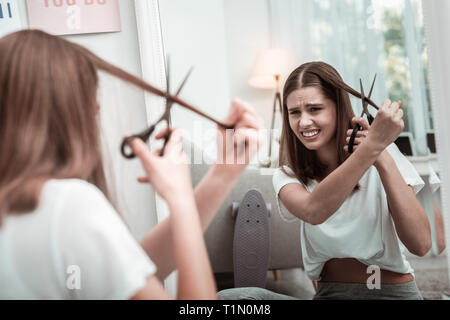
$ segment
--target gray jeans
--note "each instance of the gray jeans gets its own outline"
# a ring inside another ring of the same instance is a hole
[[[318,290],[313,299],[316,300],[424,300],[417,286],[415,281],[403,284],[381,284],[380,289],[369,290],[366,284],[352,283],[324,282],[318,282]],[[254,287],[249,287],[245,288],[233,288],[220,291],[218,294],[220,300],[299,300],[298,298],[273,292],[266,289]]]
[[[381,284],[379,289],[369,289],[366,284],[352,283],[324,282],[318,281],[318,290],[313,299],[316,300],[424,300],[417,286],[415,281],[402,284]]]
[[[245,287],[241,288],[237,288],[227,289],[218,292],[219,300],[298,300],[298,298],[276,293],[269,290],[257,287]]]

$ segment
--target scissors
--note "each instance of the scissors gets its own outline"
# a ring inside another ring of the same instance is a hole
[[[137,134],[124,138],[121,145],[121,152],[124,157],[128,159],[134,159],[135,155],[129,147],[129,144],[133,139],[138,138],[145,142],[149,139],[158,124],[165,121],[169,129],[170,127],[170,114],[171,108],[175,102],[176,103],[192,111],[205,118],[214,122],[225,129],[233,129],[234,126],[227,125],[220,122],[207,115],[179,98],[178,96],[183,88],[189,77],[192,72],[193,68],[190,69],[173,97],[170,93],[170,64],[167,58],[166,81],[166,94],[155,93],[164,97],[166,101],[165,111],[161,117],[151,126],[143,131]],[[160,154],[162,157],[166,144],[170,137],[170,130],[168,130],[164,136],[164,144]]]
[[[370,126],[375,118],[369,113],[368,109],[369,101],[371,102],[370,98],[373,90],[377,75],[375,74],[371,87],[369,94],[367,97],[365,96],[364,89],[362,84],[362,80],[360,78],[361,97],[362,103],[362,107],[363,109],[361,114],[360,117],[362,117],[366,115]],[[349,155],[353,153],[354,144],[357,132],[361,130],[363,130],[362,129],[361,125],[357,124],[354,128],[350,137],[348,148]],[[377,110],[380,108],[376,106],[377,105],[371,103]]]

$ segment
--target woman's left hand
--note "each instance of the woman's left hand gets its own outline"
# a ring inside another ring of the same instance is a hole
[[[217,152],[217,163],[231,172],[235,171],[240,172],[246,167],[257,153],[262,143],[262,132],[264,128],[264,122],[262,118],[251,105],[244,101],[236,98],[232,103],[227,117],[223,122],[230,124],[234,126],[234,130],[228,130],[218,127],[217,143],[218,147]]]

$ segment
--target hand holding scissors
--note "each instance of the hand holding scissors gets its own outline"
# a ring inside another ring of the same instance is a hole
[[[366,115],[370,126],[372,123],[374,119],[373,116],[369,113],[368,108],[368,102],[366,99],[362,83],[362,80],[360,79],[361,96],[362,106],[362,114],[361,112],[360,118],[361,118],[365,115]],[[353,153],[354,145],[357,134],[362,128],[360,124],[356,124],[350,137],[348,145],[348,151],[350,154]],[[376,74],[373,80],[369,94],[368,99],[371,97],[376,79]]]
[[[150,138],[158,124],[165,121],[169,129],[170,127],[170,111],[174,103],[178,104],[215,123],[220,127],[227,129],[234,129],[234,126],[228,125],[218,121],[182,100],[178,96],[183,88],[192,71],[192,67],[189,71],[174,96],[170,94],[170,65],[168,60],[166,70],[167,92],[165,93],[155,88],[151,88],[153,93],[163,97],[166,99],[166,109],[162,116],[152,125],[147,129],[137,134],[124,138],[124,139],[121,145],[121,152],[124,157],[128,159],[132,159],[136,157],[132,151],[128,149],[130,143],[133,139],[138,138],[145,142]],[[165,146],[170,136],[170,130],[167,130],[167,133],[164,137],[164,145],[160,152],[162,156],[164,153]]]
[[[361,96],[363,108],[362,115],[358,118],[353,118],[352,122],[356,124],[352,132],[348,131],[347,134],[348,135],[347,140],[348,146],[343,147],[351,154],[358,145],[367,138],[374,143],[373,144],[380,152],[396,140],[404,127],[403,116],[403,112],[401,108],[402,102],[391,102],[388,98],[383,104],[381,108],[377,107],[378,111],[376,118],[373,118],[368,111],[368,102],[372,93],[376,77],[375,75],[368,98],[365,96],[362,81],[360,81],[361,91]],[[363,118],[364,113],[368,119],[368,124]]]

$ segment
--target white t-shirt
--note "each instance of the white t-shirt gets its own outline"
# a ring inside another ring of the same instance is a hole
[[[323,223],[319,225],[312,225],[303,221],[301,223],[301,244],[304,267],[309,278],[313,280],[320,280],[320,275],[325,262],[333,258],[354,258],[367,265],[376,265],[383,269],[401,273],[413,273],[413,270],[403,253],[405,248],[401,243],[395,230],[395,226],[388,209],[386,194],[377,170],[372,165],[362,177],[359,183],[360,189],[349,196],[337,211]],[[416,194],[423,188],[424,182],[410,162],[401,154],[396,145],[392,144],[387,149],[394,160],[405,182],[413,188]],[[273,177],[273,183],[277,197],[284,186],[291,183],[301,184],[311,193],[318,183],[315,179],[307,186],[294,177],[290,177],[278,168]],[[285,220],[297,219],[278,200],[280,213]],[[285,166],[286,171],[293,174],[289,167]]]
[[[81,180],[73,179],[51,180],[45,183],[41,191],[39,207],[33,212],[20,215],[7,215],[0,230],[0,299],[128,299],[145,286],[147,278],[156,272],[156,267],[130,233],[117,213],[104,196],[102,192],[93,185]]]

